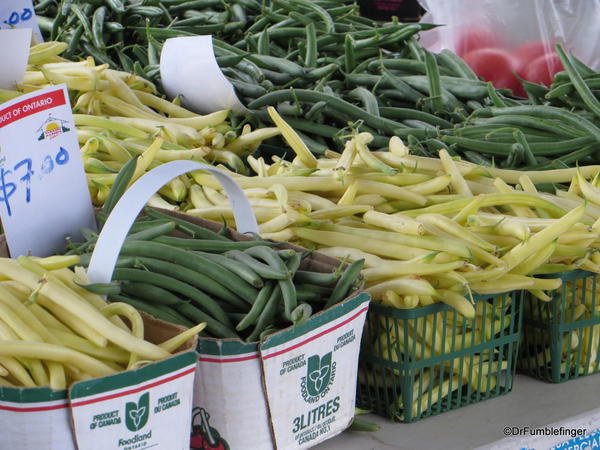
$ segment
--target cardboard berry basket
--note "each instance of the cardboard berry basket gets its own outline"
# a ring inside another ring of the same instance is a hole
[[[49,388],[20,388],[0,387],[0,421],[2,428],[0,435],[0,449],[37,450],[73,450],[77,449],[94,450],[151,448],[188,449],[190,426],[188,419],[192,406],[192,397],[196,364],[195,346],[197,342],[195,338],[189,340],[174,356],[136,369],[72,384],[69,389],[56,391]],[[185,328],[158,320],[141,312],[144,321],[145,339],[156,344],[161,343],[182,332]],[[9,256],[4,239],[0,248],[3,256]]]
[[[301,449],[313,446],[340,433],[350,425],[354,416],[357,369],[361,337],[370,297],[366,292],[358,292],[336,305],[309,318],[304,324],[288,328],[270,335],[261,342],[247,343],[237,339],[200,338],[198,342],[198,373],[194,388],[191,449]],[[91,282],[109,282],[122,244],[132,224],[150,197],[172,178],[192,170],[204,169],[211,171],[223,185],[233,207],[238,232],[231,230],[233,240],[251,239],[243,233],[258,234],[258,227],[251,207],[243,192],[231,178],[212,167],[189,161],[177,161],[161,165],[142,177],[125,193],[108,218],[98,240],[87,271]],[[315,253],[303,261],[301,268],[331,273],[340,265],[338,260]],[[215,222],[169,212],[217,232],[223,226]],[[304,249],[283,243],[282,248]]]

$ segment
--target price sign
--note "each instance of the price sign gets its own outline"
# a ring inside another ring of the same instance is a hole
[[[32,29],[35,36],[39,43],[44,41],[37,22],[32,0],[0,0],[0,29],[28,28]]]
[[[10,49],[7,51],[2,52],[2,68],[0,71],[0,89],[14,90],[17,83],[23,82],[28,60],[32,31],[31,29],[16,29],[14,30],[0,30],[0,49]]]
[[[79,237],[80,228],[95,228],[95,221],[67,91],[65,85],[59,85],[22,96],[0,105],[0,214],[12,258],[30,253],[37,256],[47,256],[64,248],[66,236]]]

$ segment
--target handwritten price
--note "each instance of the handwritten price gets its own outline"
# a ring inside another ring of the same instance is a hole
[[[28,204],[31,200],[31,180],[35,172],[33,169],[33,162],[31,158],[26,158],[16,163],[12,170],[7,170],[4,168],[0,168],[0,202],[4,203],[6,207],[8,215],[12,217],[12,210],[10,204],[10,197],[16,193],[18,185],[14,182],[8,181],[9,175],[17,175],[17,172],[23,173],[19,180],[25,187],[25,199]],[[47,155],[43,160],[40,166],[40,173],[39,178],[52,172],[56,166],[62,166],[68,163],[70,158],[69,153],[65,148],[61,147],[54,159],[51,155]]]
[[[6,20],[2,20],[2,23],[12,28],[22,22],[25,22],[32,19],[34,16],[33,11],[29,8],[24,8],[21,12],[15,11],[11,12]]]

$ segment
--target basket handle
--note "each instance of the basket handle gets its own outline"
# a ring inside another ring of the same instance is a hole
[[[159,166],[144,175],[129,188],[117,203],[106,221],[98,237],[97,243],[93,252],[87,272],[88,277],[92,283],[106,283],[110,282],[121,248],[133,223],[151,196],[172,179],[188,172],[198,170],[209,170],[222,185],[231,203],[237,228],[240,233],[258,233],[257,221],[251,206],[241,187],[228,175],[211,166],[192,161],[173,161]]]

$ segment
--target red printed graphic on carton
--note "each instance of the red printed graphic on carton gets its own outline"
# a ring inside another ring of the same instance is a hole
[[[228,443],[222,438],[217,430],[209,424],[210,415],[202,408],[197,407],[193,409],[192,422],[192,433],[190,446],[191,450],[230,450]]]

